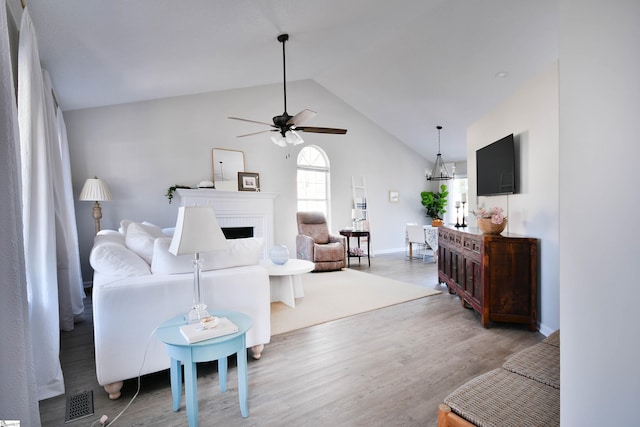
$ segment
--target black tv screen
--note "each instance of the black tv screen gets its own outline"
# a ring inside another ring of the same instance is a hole
[[[503,138],[476,151],[477,175],[477,196],[486,196],[516,193],[516,176],[514,138],[513,133]]]

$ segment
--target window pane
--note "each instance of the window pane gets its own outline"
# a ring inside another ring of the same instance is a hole
[[[463,212],[462,208],[462,204],[459,209],[455,209],[456,202],[460,203],[461,195],[468,192],[468,182],[467,178],[456,178],[451,182],[449,190],[448,206],[445,221],[452,223],[463,223],[463,216],[468,218],[469,214],[468,210],[469,206],[468,203],[465,203]],[[468,201],[468,196],[466,200]]]
[[[328,220],[328,203],[329,191],[328,193],[329,171],[328,160],[324,152],[317,147],[311,146],[307,146],[302,149],[299,154],[297,160],[297,189],[298,211],[318,211],[324,213]]]
[[[326,203],[323,201],[304,201],[300,200],[298,203],[298,211],[318,211],[324,213],[325,217],[327,216],[326,207]]]
[[[297,184],[298,192],[298,199],[326,200],[327,183],[326,176],[326,172],[320,171],[314,171],[299,169],[298,172],[298,180]]]
[[[297,162],[299,166],[312,166],[320,168],[328,169],[328,167],[325,156],[316,148],[311,146],[309,146],[302,149],[298,156]]]

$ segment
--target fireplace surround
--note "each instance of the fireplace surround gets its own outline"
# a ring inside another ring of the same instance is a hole
[[[213,206],[220,228],[253,228],[253,237],[262,237],[264,241],[263,258],[268,259],[268,252],[274,244],[274,201],[278,194],[265,192],[245,192],[223,191],[211,189],[176,189],[176,201],[182,206]]]

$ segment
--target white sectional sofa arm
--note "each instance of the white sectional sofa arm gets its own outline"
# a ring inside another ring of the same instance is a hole
[[[164,345],[155,336],[153,332],[161,323],[175,316],[187,313],[193,302],[193,273],[166,275],[153,275],[123,278],[109,283],[99,283],[103,278],[97,277],[98,285],[93,288],[93,300],[96,372],[99,384],[104,386],[111,398],[119,397],[123,380],[167,369],[170,362]],[[270,341],[270,292],[268,276],[264,268],[255,265],[201,272],[201,281],[204,301],[211,312],[219,309],[240,311],[253,318],[253,325],[247,333],[247,348],[253,348],[255,358],[259,358],[263,346]]]
[[[168,369],[170,362],[164,345],[154,335],[154,330],[165,321],[179,315],[185,315],[193,305],[193,256],[175,256],[169,252],[171,237],[161,228],[149,223],[123,220],[119,231],[103,230],[96,235],[89,260],[94,271],[92,294],[93,304],[95,355],[97,380],[107,391],[112,399],[118,398],[124,380]],[[254,323],[246,335],[247,347],[252,349],[254,358],[260,358],[264,345],[270,342],[270,290],[268,273],[258,263],[263,253],[263,239],[258,238],[228,240],[228,251],[206,252],[201,254],[202,267],[201,280],[204,301],[210,311],[221,310],[239,311],[251,317]]]

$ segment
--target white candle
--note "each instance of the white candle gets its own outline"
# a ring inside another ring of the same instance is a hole
[[[461,201],[456,201],[455,206],[457,208],[459,208],[461,203],[459,202]]]
[[[466,202],[467,198],[467,194],[466,193],[462,193],[461,196],[461,200],[462,202]]]

